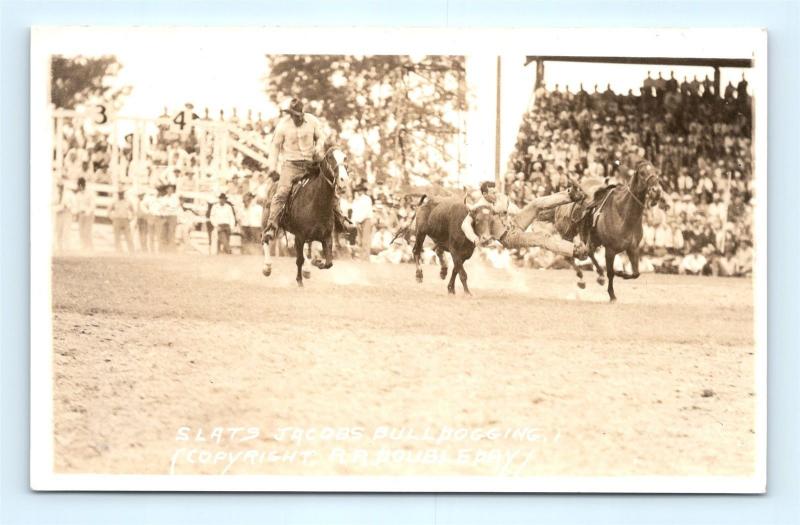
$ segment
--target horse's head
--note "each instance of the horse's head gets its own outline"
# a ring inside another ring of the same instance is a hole
[[[320,164],[324,176],[334,187],[343,186],[348,182],[349,176],[346,167],[346,155],[342,149],[335,145],[331,145],[326,148],[326,152]]]
[[[660,183],[659,174],[655,167],[648,161],[642,161],[637,164],[631,183],[631,189],[633,193],[643,199],[645,205],[654,206],[661,201],[662,191]]]
[[[505,227],[500,217],[493,210],[490,206],[483,205],[475,208],[470,211],[473,221],[473,229],[475,233],[479,238],[479,244],[484,245],[493,239],[499,239],[505,231]]]

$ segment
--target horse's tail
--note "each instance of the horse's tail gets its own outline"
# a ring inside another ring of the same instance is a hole
[[[428,197],[427,194],[423,194],[414,210],[410,220],[396,232],[392,239],[390,243],[391,245],[397,238],[403,237],[408,244],[410,242],[411,230],[415,222],[417,212],[419,208],[425,201]]]

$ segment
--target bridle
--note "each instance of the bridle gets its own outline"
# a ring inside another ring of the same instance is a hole
[[[326,151],[322,159],[321,163],[324,163],[327,169],[331,175],[330,180],[326,175],[321,173],[323,179],[330,185],[332,189],[336,190],[338,178],[335,171],[335,168],[338,168],[338,160],[336,167],[332,168],[328,158],[332,151],[337,148],[334,146],[330,146]]]
[[[646,207],[645,203],[634,194],[631,189],[630,184],[626,184],[622,186],[626,191],[634,200],[638,204],[643,208]],[[644,180],[646,191],[650,191],[649,190],[651,186],[650,182],[654,179],[659,178],[655,172],[651,172]]]

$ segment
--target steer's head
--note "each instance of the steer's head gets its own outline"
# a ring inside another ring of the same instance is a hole
[[[484,245],[488,243],[493,239],[499,239],[505,229],[499,216],[488,206],[480,206],[470,211],[473,219],[473,228],[476,234],[479,238],[479,244]]]

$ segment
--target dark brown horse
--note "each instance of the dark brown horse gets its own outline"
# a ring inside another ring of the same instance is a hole
[[[322,160],[315,166],[311,166],[308,179],[297,183],[301,187],[293,188],[280,222],[281,228],[294,235],[297,271],[296,279],[298,286],[303,287],[303,268],[305,261],[303,249],[306,242],[318,241],[322,244],[324,260],[314,264],[321,269],[329,269],[332,265],[332,237],[335,225],[333,199],[337,188],[346,183],[348,176],[344,163],[345,156],[341,150],[334,146],[328,146]],[[268,277],[271,272],[271,262],[268,245],[264,244],[264,265],[263,274]]]
[[[447,275],[447,266],[444,251],[450,252],[453,262],[451,277],[447,287],[449,294],[455,294],[455,279],[458,274],[466,294],[471,295],[467,282],[467,274],[463,266],[465,261],[471,257],[476,245],[467,239],[460,226],[469,213],[473,219],[473,230],[483,243],[501,235],[504,229],[502,222],[488,206],[481,206],[470,211],[461,198],[429,199],[423,195],[416,213],[415,242],[413,252],[416,268],[416,281],[422,283],[423,275],[420,259],[425,238],[429,236],[435,243],[435,251],[441,263],[440,276],[444,280]]]
[[[590,259],[598,273],[598,283],[603,284],[603,271],[593,254],[600,245],[605,249],[606,274],[608,279],[608,293],[611,302],[617,301],[612,282],[615,276],[625,279],[636,279],[639,275],[639,247],[642,237],[642,217],[646,207],[657,205],[661,197],[661,189],[657,171],[649,161],[640,161],[636,166],[629,183],[602,190],[594,199],[597,209],[593,213],[585,214],[582,203],[570,203],[557,208],[552,217],[539,217],[543,220],[549,219],[553,221],[558,232],[566,239],[572,239],[578,234],[587,245]],[[630,260],[632,273],[614,272],[614,261],[616,254],[625,252]],[[579,286],[583,284],[581,270],[575,266],[580,281]]]

